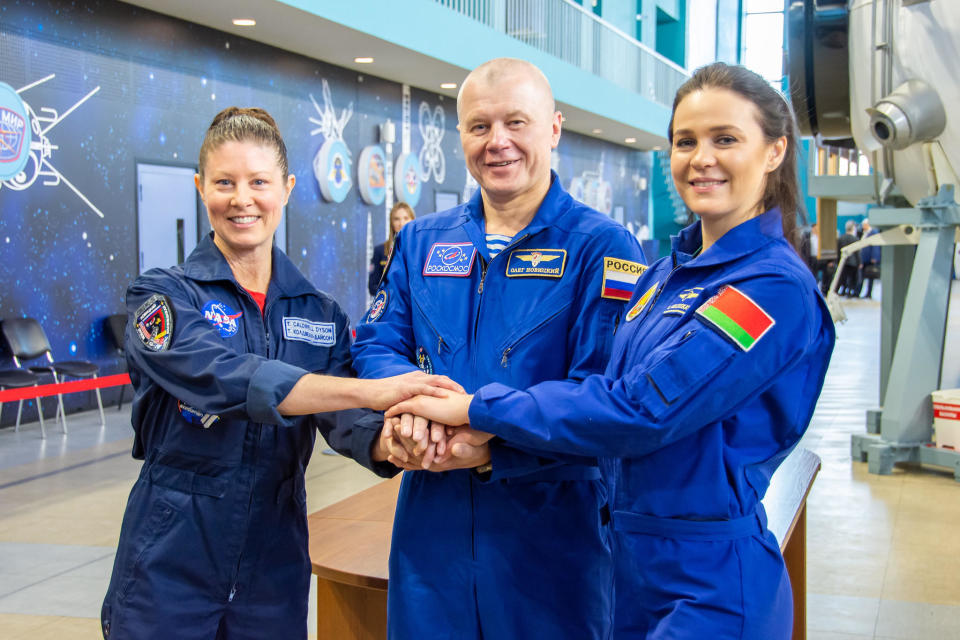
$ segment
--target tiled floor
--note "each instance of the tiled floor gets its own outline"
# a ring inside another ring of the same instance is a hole
[[[960,639],[960,486],[949,472],[930,468],[896,469],[892,476],[869,475],[864,464],[850,461],[850,434],[863,432],[864,411],[877,403],[879,302],[857,301],[847,305],[849,321],[838,328],[838,344],[818,410],[802,444],[820,455],[824,464],[808,500],[808,637],[812,640],[918,639]],[[108,581],[124,503],[140,466],[130,456],[129,412],[123,411],[107,408],[108,425],[101,429],[96,413],[71,416],[70,434],[64,437],[49,423],[47,441],[40,441],[36,422],[14,434],[11,428],[0,432],[0,639],[74,640],[99,638],[98,609]],[[374,484],[378,479],[348,459],[320,454],[321,442],[308,470],[308,507],[311,512]],[[955,355],[945,368],[942,385],[960,387],[960,289],[955,289],[946,351]],[[317,615],[311,608],[311,629]]]

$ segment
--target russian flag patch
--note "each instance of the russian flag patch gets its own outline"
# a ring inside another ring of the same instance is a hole
[[[743,350],[748,352],[775,324],[774,319],[748,296],[733,286],[727,285],[697,309],[696,314],[713,326]]]
[[[630,300],[640,275],[648,268],[640,263],[612,257],[603,257],[602,297],[626,302]]]

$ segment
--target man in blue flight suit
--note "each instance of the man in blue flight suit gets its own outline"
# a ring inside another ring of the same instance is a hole
[[[471,391],[493,381],[523,387],[545,380],[580,379],[603,370],[625,305],[642,270],[643,254],[637,242],[620,224],[572,199],[550,168],[550,155],[559,142],[562,121],[546,78],[535,66],[520,60],[496,59],[479,66],[464,80],[458,100],[459,130],[467,168],[481,187],[467,204],[414,221],[403,228],[370,311],[358,327],[353,361],[360,377],[379,378],[420,369],[450,376]],[[549,638],[579,640],[608,637],[611,621],[612,562],[600,510],[606,501],[594,459],[557,456],[495,440],[445,462],[439,473],[420,471],[405,474],[396,515],[389,568],[388,635],[391,639]],[[430,464],[431,449],[419,459],[409,443],[422,437],[426,423],[406,415],[397,430],[383,429],[383,446],[395,452],[392,459],[408,469]]]

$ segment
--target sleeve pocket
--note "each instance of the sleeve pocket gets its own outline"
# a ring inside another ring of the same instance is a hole
[[[734,347],[710,331],[696,330],[688,334],[678,347],[669,355],[650,368],[646,375],[651,384],[641,400],[651,414],[658,418],[664,415],[681,398],[699,392],[706,382],[713,378],[717,371],[727,364],[735,354]]]

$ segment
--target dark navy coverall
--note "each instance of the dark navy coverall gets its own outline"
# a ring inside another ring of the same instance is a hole
[[[492,381],[523,387],[545,380],[580,379],[603,370],[629,291],[620,299],[604,296],[604,284],[643,269],[640,245],[620,224],[572,199],[553,174],[551,187],[531,223],[492,261],[486,248],[481,192],[464,205],[410,222],[400,231],[386,275],[370,311],[358,326],[353,363],[361,377],[380,378],[421,368],[453,378],[470,391]],[[471,470],[404,473],[395,521],[389,566],[388,635],[392,640],[467,639],[606,639],[612,621],[612,568],[607,534],[599,511],[605,501],[595,458],[571,457],[563,464],[557,456],[496,442],[491,445],[492,472],[487,480]]]
[[[470,407],[470,425],[522,445],[556,451],[598,456],[610,496],[616,575],[615,639],[729,639],[778,640],[790,638],[792,626],[791,588],[778,544],[768,529],[761,501],[776,468],[796,444],[808,425],[821,389],[835,338],[833,323],[808,269],[783,237],[779,210],[775,209],[734,227],[700,255],[701,238],[699,221],[674,238],[672,255],[655,262],[640,278],[604,374],[588,376],[582,383],[546,382],[521,391],[496,383],[479,389]],[[740,306],[727,311],[740,321],[730,324],[714,312],[733,299]],[[744,336],[743,326],[761,336]]]
[[[284,417],[275,408],[307,372],[351,376],[349,320],[332,298],[316,290],[281,251],[274,248],[272,272],[263,316],[253,299],[239,286],[223,256],[208,235],[181,267],[151,270],[140,276],[127,292],[129,322],[125,344],[135,396],[133,403],[134,457],[145,459],[141,472],[129,496],[110,585],[102,609],[102,626],[106,638],[145,640],[305,638],[310,571],[303,476],[319,429],[334,449],[387,476],[397,469],[371,462],[369,450],[383,423],[380,414],[362,410]],[[173,333],[167,348],[152,350],[135,334],[138,308],[155,294],[164,295],[172,311]]]

